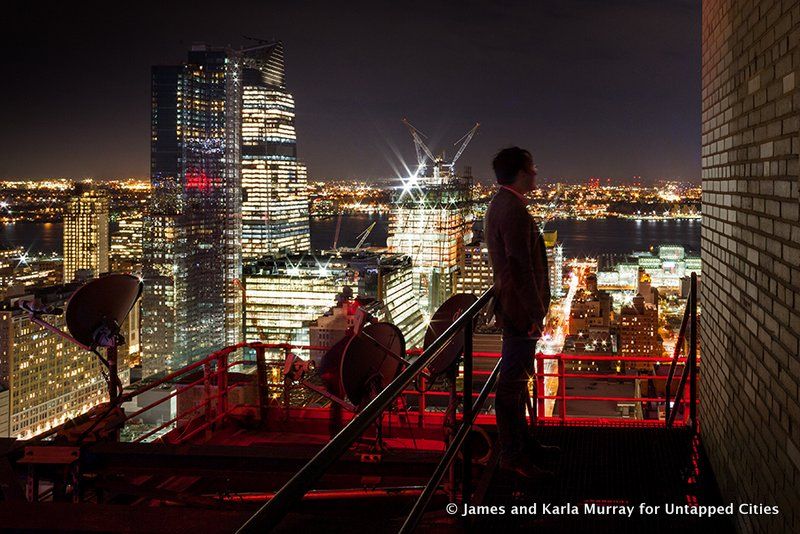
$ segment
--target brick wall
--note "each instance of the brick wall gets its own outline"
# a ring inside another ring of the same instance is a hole
[[[782,513],[778,516],[735,516],[742,532],[800,532],[800,356],[800,234],[798,186],[800,95],[800,0],[703,0],[702,101],[703,219],[702,238],[703,278],[702,296],[704,328],[700,415],[703,438],[724,495],[733,502],[778,504]]]

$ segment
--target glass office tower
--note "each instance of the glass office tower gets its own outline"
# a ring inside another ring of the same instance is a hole
[[[286,89],[282,43],[276,42],[239,50],[242,67],[242,177],[243,198],[242,205],[242,251],[245,260],[256,259],[268,254],[301,252],[310,250],[309,199],[305,166],[297,160],[296,135],[294,123],[295,109],[293,97]]]
[[[241,112],[241,67],[236,51],[195,46],[190,50],[187,63],[177,66],[154,67],[152,72],[151,179],[154,190],[143,247],[146,297],[143,303],[143,365],[153,372],[173,368],[222,346],[238,342],[241,338],[242,295],[233,282],[241,275],[241,185],[240,162]]]

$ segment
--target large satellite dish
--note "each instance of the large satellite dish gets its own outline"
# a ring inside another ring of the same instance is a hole
[[[79,288],[69,299],[66,310],[66,324],[71,336],[84,345],[91,347],[109,347],[119,345],[119,331],[123,322],[142,292],[143,284],[138,277],[127,274],[110,274],[91,281]]]
[[[356,406],[363,405],[375,393],[386,387],[399,373],[404,363],[405,341],[401,332],[394,324],[380,322],[367,325],[355,336],[342,340],[331,348],[323,358],[320,367],[320,374],[328,390],[335,395],[346,398]]]
[[[428,326],[424,340],[425,350],[460,317],[465,311],[477,301],[477,297],[473,294],[461,293],[452,296],[439,307],[433,316]],[[432,377],[436,377],[452,369],[463,352],[464,346],[464,336],[459,332],[454,335],[449,342],[445,344],[427,368]]]

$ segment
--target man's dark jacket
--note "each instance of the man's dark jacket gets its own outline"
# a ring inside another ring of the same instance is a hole
[[[520,332],[529,332],[534,326],[540,330],[549,308],[550,291],[545,243],[537,224],[527,210],[525,202],[514,191],[501,187],[490,202],[485,218],[485,236],[492,266],[495,287],[494,310],[497,327],[511,326]]]

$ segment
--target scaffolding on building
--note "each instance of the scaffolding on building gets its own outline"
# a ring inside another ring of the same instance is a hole
[[[394,194],[387,244],[390,251],[411,256],[414,269],[414,283],[422,309],[429,315],[454,293],[457,273],[466,245],[472,240],[472,177],[469,167],[461,175],[455,171],[455,164],[478,129],[478,123],[454,144],[458,146],[454,157],[447,161],[444,151],[436,157],[423,140],[425,136],[405,119],[404,121],[414,140],[417,157],[417,166],[412,175],[405,179]]]

